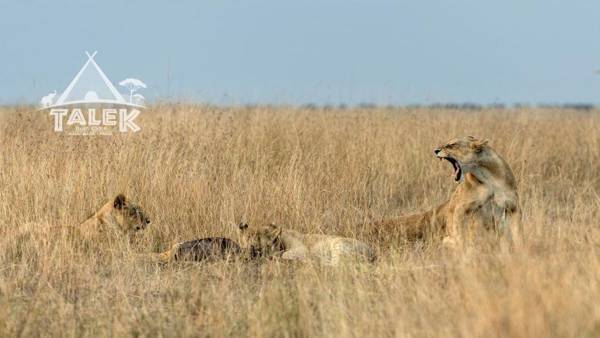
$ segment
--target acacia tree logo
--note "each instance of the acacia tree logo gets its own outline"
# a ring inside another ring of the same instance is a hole
[[[118,83],[120,85],[127,88],[130,92],[129,99],[129,103],[133,103],[134,98],[137,104],[138,103],[144,104],[143,103],[145,99],[143,95],[139,94],[134,94],[136,91],[142,88],[146,88],[147,86],[140,80],[133,78],[128,78]]]
[[[119,85],[127,89],[128,101],[115,87],[95,61],[96,52],[90,55],[86,50],[88,60],[63,92],[59,96],[56,90],[43,97],[40,101],[41,110],[50,110],[50,114],[54,119],[54,130],[59,133],[68,130],[69,134],[88,135],[111,135],[113,131],[126,132],[136,132],[141,129],[134,121],[140,113],[140,109],[145,108],[145,96],[136,92],[147,87],[145,83],[138,79],[130,78],[120,81]]]

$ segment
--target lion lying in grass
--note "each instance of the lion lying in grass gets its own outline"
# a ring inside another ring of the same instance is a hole
[[[238,228],[241,246],[249,251],[251,258],[279,256],[284,259],[306,261],[312,260],[324,265],[336,266],[345,261],[356,261],[371,262],[375,261],[376,256],[372,248],[367,244],[358,240],[339,236],[312,234],[303,234],[293,230],[283,228],[283,226],[271,224],[264,226],[249,228],[247,224],[241,223]]]
[[[19,230],[11,233],[7,238],[3,238],[3,244],[6,248],[6,253],[15,259],[23,256],[23,252],[27,250],[34,251],[41,247],[49,247],[69,243],[68,247],[75,247],[87,250],[94,248],[102,251],[108,247],[125,243],[121,240],[131,240],[130,234],[146,228],[150,223],[149,218],[139,205],[129,201],[123,194],[119,194],[104,205],[84,222],[78,225],[57,225],[45,223],[26,223],[19,226]]]
[[[470,136],[451,140],[434,150],[435,156],[441,160],[447,160],[453,167],[454,180],[459,183],[448,201],[433,209],[422,213],[376,222],[371,226],[389,235],[390,231],[399,232],[401,236],[409,240],[421,238],[428,233],[445,232],[444,243],[453,246],[461,241],[461,233],[465,228],[478,229],[493,229],[497,231],[511,242],[518,244],[522,237],[520,225],[520,210],[515,177],[509,165],[491,148],[486,140],[480,140]]]
[[[105,233],[114,231],[129,236],[138,231],[145,229],[150,223],[150,219],[139,205],[129,201],[123,194],[119,194],[114,199],[107,202],[96,212],[90,216],[87,220],[80,224],[78,228],[84,237],[89,238],[96,237]]]

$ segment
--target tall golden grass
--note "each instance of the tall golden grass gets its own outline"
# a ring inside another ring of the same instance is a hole
[[[137,119],[141,132],[109,136],[70,136],[54,132],[46,112],[33,112],[27,107],[5,107],[0,110],[0,336],[211,336],[294,337],[303,336],[350,337],[418,336],[511,337],[600,336],[600,113],[544,109],[461,111],[426,109],[306,109],[291,107],[220,108],[189,105],[158,105],[147,110]],[[447,253],[435,242],[404,245],[381,238],[370,238],[364,221],[427,209],[445,200],[454,188],[450,165],[436,161],[431,150],[441,142],[459,135],[484,136],[512,167],[517,179],[524,213],[525,247],[508,255],[486,244],[488,237],[457,254]],[[162,267],[139,259],[140,253],[158,252],[178,241],[208,236],[236,237],[233,224],[243,220],[251,224],[270,220],[304,232],[338,234],[362,239],[375,247],[380,259],[373,265],[348,265],[337,268],[277,261],[178,263]],[[62,226],[77,225],[104,202],[121,191],[142,205],[154,222],[133,242],[94,243],[97,249],[89,250],[54,232]]]

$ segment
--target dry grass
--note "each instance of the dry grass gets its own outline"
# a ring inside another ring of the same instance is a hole
[[[367,336],[564,337],[600,335],[600,231],[600,112],[583,113],[553,110],[524,110],[463,112],[444,110],[377,109],[365,110],[305,110],[297,108],[217,108],[197,106],[156,106],[140,115],[141,133],[105,137],[68,136],[54,133],[44,113],[29,113],[27,108],[0,108],[0,336],[237,336],[294,337],[299,336],[362,337]],[[505,255],[486,245],[485,240],[457,255],[446,256],[437,243],[404,246],[366,236],[363,220],[425,209],[445,200],[454,186],[449,165],[435,160],[431,149],[448,138],[466,134],[489,138],[494,148],[509,161],[517,177],[524,211],[527,245],[521,252]],[[344,266],[336,269],[278,262],[175,264],[164,268],[139,260],[138,252],[158,252],[176,241],[214,235],[235,236],[232,225],[242,220],[252,223],[270,219],[301,231],[333,233],[361,238],[377,247],[380,258],[376,265]],[[145,207],[154,223],[135,243],[94,243],[97,249],[76,245],[47,226],[76,225],[106,199],[122,191]]]

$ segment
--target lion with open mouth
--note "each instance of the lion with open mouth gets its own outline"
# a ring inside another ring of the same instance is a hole
[[[411,240],[422,238],[427,234],[444,233],[444,243],[452,246],[461,241],[461,233],[465,228],[478,229],[482,228],[495,230],[501,235],[508,239],[510,243],[517,244],[521,241],[520,208],[515,177],[510,167],[503,158],[490,147],[487,140],[481,140],[470,136],[450,140],[434,150],[434,155],[441,160],[446,160],[451,164],[454,178],[458,185],[449,199],[439,206],[426,212],[375,222],[373,226],[384,233],[397,232],[404,238]]]

